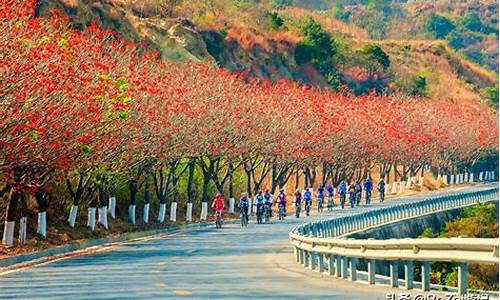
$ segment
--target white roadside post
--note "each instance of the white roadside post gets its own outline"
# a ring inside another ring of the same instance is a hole
[[[163,204],[160,204],[158,217],[157,220],[159,223],[163,223],[165,219],[166,208],[166,204],[165,203],[161,203]]]
[[[186,221],[188,222],[192,222],[192,212],[193,204],[191,203],[187,203],[186,217]]]
[[[404,193],[405,189],[405,185],[406,183],[407,182],[403,181],[401,183],[400,181],[400,186],[399,193]]]
[[[37,233],[45,238],[47,233],[46,228],[47,224],[46,219],[46,211],[42,211],[44,212],[38,212],[38,220]]]
[[[393,182],[391,193],[392,194],[396,194],[398,189],[397,188],[398,183],[397,182]]]
[[[482,181],[483,181],[483,172],[480,172],[479,175],[479,179],[477,180]]]
[[[5,245],[9,247],[12,247],[14,244],[14,235],[15,221],[5,221],[3,235],[2,243]]]
[[[135,218],[136,210],[136,205],[130,205],[129,208],[129,219],[131,222],[131,223],[135,225],[136,221],[136,216]]]
[[[98,221],[104,228],[108,229],[107,214],[107,207],[105,206],[98,208]]]
[[[229,208],[228,212],[230,213],[234,213],[235,208],[234,204],[235,206],[235,199],[233,198],[229,198]]]
[[[77,214],[78,212],[78,206],[76,205],[72,205],[70,212],[70,214],[68,220],[70,227],[74,228],[73,227],[75,226]]]
[[[20,244],[25,244],[27,239],[27,216],[23,215],[20,219],[19,236],[19,240]]]
[[[206,202],[202,202],[202,205],[200,218],[202,221],[206,221],[207,220],[208,212],[208,203]]]
[[[144,203],[143,212],[143,222],[147,224],[149,221],[149,217],[150,203],[146,203],[145,205]]]
[[[115,196],[111,196],[109,199],[109,201],[108,212],[113,219],[115,219],[116,203],[116,198]]]
[[[170,217],[170,221],[175,222],[176,222],[177,203],[178,202],[171,202]]]
[[[96,221],[95,223],[96,217],[96,207],[89,207],[88,212],[88,219],[87,226],[91,228],[92,232],[93,231],[95,230]]]

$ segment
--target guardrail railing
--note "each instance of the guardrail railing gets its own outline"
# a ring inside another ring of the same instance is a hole
[[[306,267],[344,279],[350,277],[352,281],[357,281],[357,267],[359,258],[367,261],[368,284],[375,284],[376,275],[375,270],[375,264],[377,260],[390,261],[390,283],[392,287],[398,287],[398,265],[401,260],[404,264],[405,284],[406,289],[412,289],[414,282],[414,262],[419,261],[422,265],[422,290],[430,291],[430,261],[458,262],[458,294],[467,294],[467,287],[468,263],[482,263],[493,264],[498,263],[499,239],[455,238],[417,239],[363,240],[347,239],[350,233],[405,219],[476,204],[498,200],[498,186],[480,191],[452,193],[428,198],[408,203],[396,204],[392,206],[379,208],[345,217],[303,224],[295,227],[289,234],[291,242],[294,247],[297,261]]]

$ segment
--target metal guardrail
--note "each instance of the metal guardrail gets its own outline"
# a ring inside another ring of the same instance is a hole
[[[498,263],[499,239],[453,238],[419,239],[361,240],[346,239],[352,233],[393,222],[471,205],[498,200],[498,186],[475,192],[460,192],[431,197],[409,203],[398,204],[388,207],[379,208],[346,217],[319,221],[296,226],[289,234],[291,243],[294,247],[297,261],[306,267],[343,278],[350,277],[353,281],[357,280],[357,267],[358,259],[366,259],[368,267],[368,284],[375,284],[375,262],[379,260],[390,261],[390,278],[391,286],[398,287],[398,261],[404,261],[405,279],[405,285],[407,289],[412,289],[414,280],[414,261],[422,262],[422,288],[425,292],[430,290],[430,262],[438,261],[451,262],[457,262],[459,266],[458,293],[467,294],[467,263],[486,263],[491,264]]]

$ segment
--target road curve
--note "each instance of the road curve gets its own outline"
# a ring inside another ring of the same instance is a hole
[[[367,287],[364,283],[354,283],[305,270],[294,261],[292,250],[288,243],[288,234],[292,227],[302,222],[348,214],[362,210],[419,199],[423,196],[412,196],[372,206],[341,210],[337,208],[332,212],[313,217],[296,219],[290,216],[284,221],[273,220],[271,224],[256,225],[253,221],[247,228],[228,224],[220,231],[212,227],[180,233],[167,237],[160,237],[139,241],[122,243],[116,246],[113,251],[61,260],[12,273],[0,277],[0,299],[158,299],[173,298],[196,299],[230,299],[247,298],[270,299],[386,299],[386,292],[403,293],[403,290],[390,289],[386,286]],[[463,187],[461,189],[472,190],[477,188]]]

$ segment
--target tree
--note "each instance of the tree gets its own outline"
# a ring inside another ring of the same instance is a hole
[[[363,47],[361,51],[361,52],[365,57],[378,63],[383,69],[387,69],[390,65],[390,60],[388,55],[384,52],[380,46],[373,44],[368,44],[364,46]]]
[[[273,12],[269,14],[269,16],[271,24],[271,28],[274,30],[278,30],[282,27],[284,23],[283,19],[279,16],[277,12]]]
[[[498,108],[499,100],[499,85],[497,84],[487,89],[487,96],[488,100],[492,106]]]
[[[427,84],[426,77],[422,75],[418,75],[413,78],[412,79],[409,87],[408,88],[408,93],[411,95],[415,96],[426,97],[428,92],[427,91]]]
[[[485,30],[485,26],[482,22],[479,15],[475,12],[469,12],[460,20],[461,24],[466,28],[474,32],[482,32]]]
[[[462,26],[459,26],[452,31],[445,37],[448,42],[449,46],[455,49],[459,49],[464,48],[473,44],[480,42],[483,38],[480,34],[473,32]]]
[[[339,2],[335,4],[332,11],[334,17],[339,20],[344,21],[348,21],[349,17],[350,17],[350,13],[345,11],[344,6],[342,3]]]
[[[455,26],[452,21],[445,17],[437,14],[432,14],[425,18],[424,22],[424,26],[427,31],[432,34],[437,38],[443,38],[447,36],[451,31],[455,29]]]

